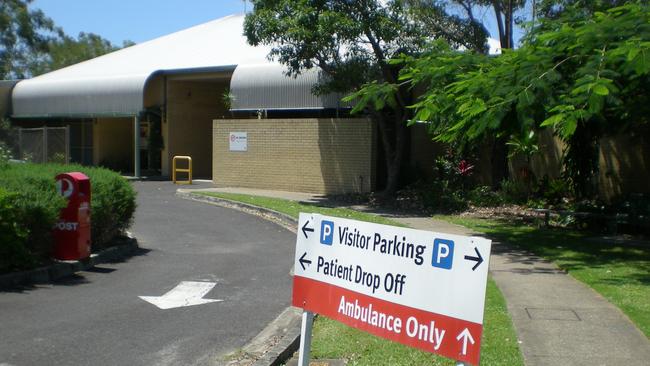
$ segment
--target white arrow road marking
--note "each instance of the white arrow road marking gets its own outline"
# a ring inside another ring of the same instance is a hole
[[[471,334],[467,328],[466,328],[457,336],[457,340],[459,340],[460,341],[462,337],[463,339],[463,344],[462,355],[466,355],[467,353],[467,347],[468,339],[472,346],[475,342],[471,335]]]
[[[210,282],[182,281],[174,288],[162,296],[139,296],[139,298],[152,304],[163,310],[180,307],[199,305],[214,302],[219,302],[224,301],[219,299],[204,299],[203,297],[216,286],[216,282]]]

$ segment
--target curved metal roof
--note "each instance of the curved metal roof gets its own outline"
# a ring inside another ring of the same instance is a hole
[[[203,24],[127,48],[27,80],[20,81],[13,90],[13,117],[44,117],[97,116],[101,115],[118,116],[136,115],[143,107],[143,93],[148,79],[158,73],[172,72],[183,73],[214,71],[233,71],[237,65],[247,63],[265,63],[270,49],[266,47],[251,47],[243,35],[243,15],[233,15]]]
[[[315,95],[312,91],[314,86],[323,80],[324,76],[321,70],[315,69],[304,70],[301,74],[295,77],[287,76],[285,67],[276,63],[239,65],[235,70],[232,76],[230,87],[232,99],[231,111],[270,110],[297,110],[335,108],[348,107],[341,102],[342,95],[338,94]]]

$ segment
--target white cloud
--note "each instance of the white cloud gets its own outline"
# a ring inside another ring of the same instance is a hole
[[[500,54],[501,54],[501,45],[499,40],[490,37],[488,38],[489,54],[493,55]]]

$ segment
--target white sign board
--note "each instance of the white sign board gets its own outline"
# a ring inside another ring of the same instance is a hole
[[[415,347],[473,364],[478,364],[491,242],[485,238],[460,236],[363,222],[314,214],[300,214],[295,257],[293,305],[330,317],[362,330]]]
[[[229,150],[232,151],[247,152],[247,132],[229,132]]]

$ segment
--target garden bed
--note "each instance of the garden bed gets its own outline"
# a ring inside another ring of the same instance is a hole
[[[0,273],[33,268],[48,262],[52,249],[52,241],[51,230],[58,219],[60,210],[65,206],[66,202],[56,191],[54,177],[59,173],[78,171],[87,175],[90,179],[92,192],[91,197],[91,236],[93,252],[106,247],[116,235],[121,234],[130,226],[135,209],[135,192],[129,183],[117,173],[101,168],[94,168],[77,165],[49,164],[9,164],[0,165]]]

